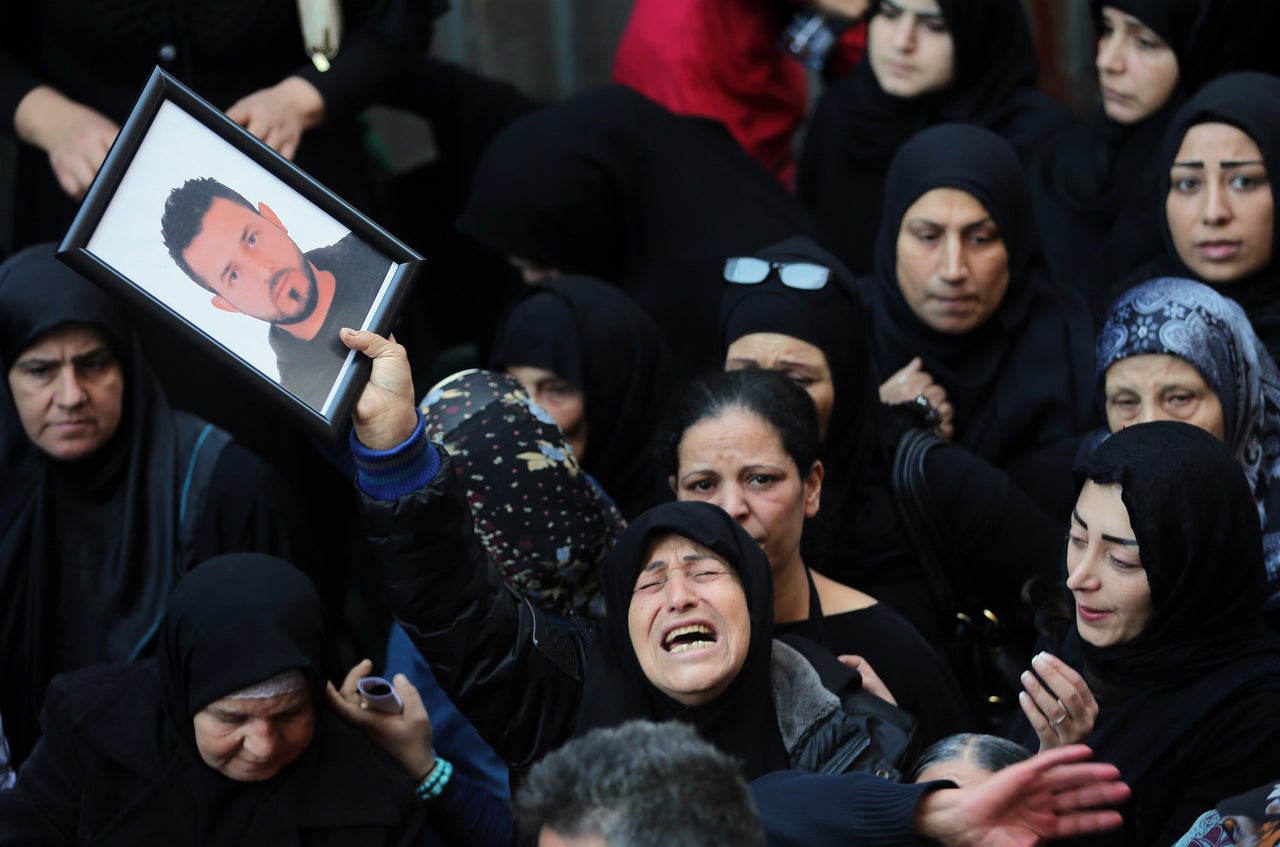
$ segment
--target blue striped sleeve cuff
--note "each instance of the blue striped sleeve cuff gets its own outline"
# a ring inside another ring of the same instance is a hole
[[[440,470],[441,460],[436,448],[426,439],[424,418],[419,410],[417,427],[406,441],[388,450],[381,451],[368,449],[357,438],[353,428],[349,438],[352,454],[357,466],[357,483],[366,494],[376,499],[395,499],[424,487],[431,482]]]

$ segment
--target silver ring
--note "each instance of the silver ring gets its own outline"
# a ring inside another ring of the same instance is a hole
[[[941,415],[937,408],[933,406],[925,394],[922,393],[911,401],[913,403],[923,410],[923,418],[926,425],[931,428],[938,427],[941,423]]]
[[[1055,727],[1059,726],[1065,722],[1068,717],[1068,713],[1064,712],[1061,716],[1051,722],[1051,725]]]

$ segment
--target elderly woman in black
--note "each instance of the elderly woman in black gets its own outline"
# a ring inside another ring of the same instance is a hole
[[[1136,846],[1170,844],[1220,798],[1250,788],[1272,775],[1280,750],[1280,728],[1273,719],[1280,707],[1280,642],[1261,622],[1264,577],[1261,534],[1254,497],[1231,451],[1210,433],[1185,422],[1159,421],[1131,426],[1112,435],[1077,466],[1085,481],[1073,513],[1067,542],[1065,590],[1041,610],[1049,647],[1082,672],[1100,706],[1089,740],[1100,758],[1117,765],[1135,793],[1123,828],[1111,843]],[[1064,715],[1048,698],[1030,716],[1040,742],[1061,743],[1057,727],[1073,727],[1072,702]]]
[[[60,676],[52,684],[44,714],[46,732],[11,792],[0,792],[0,844],[111,844],[172,843],[209,845],[308,844],[395,845],[421,843],[426,810],[401,766],[324,708],[321,662],[324,649],[323,614],[319,598],[307,577],[283,561],[260,554],[234,554],[210,560],[183,580],[173,593],[161,625],[156,658],[137,663],[95,667]]]
[[[37,717],[47,684],[56,673],[103,661],[124,661],[149,653],[166,598],[177,579],[204,559],[225,552],[255,550],[312,559],[304,519],[284,481],[255,456],[207,422],[171,408],[150,370],[121,307],[106,293],[55,259],[53,244],[24,249],[0,267],[0,360],[6,377],[0,399],[0,463],[7,475],[0,496],[0,680],[0,709],[17,764],[24,760],[38,736]]]
[[[1035,499],[1054,511],[1068,508],[1071,439],[1086,432],[1091,418],[1093,329],[1087,312],[1075,293],[1054,288],[1043,269],[1030,216],[1027,186],[1013,149],[993,133],[973,126],[943,125],[922,132],[901,148],[889,171],[873,276],[861,281],[870,311],[877,372],[885,402],[907,402],[936,384],[954,409],[954,439],[975,455],[1008,472]]]

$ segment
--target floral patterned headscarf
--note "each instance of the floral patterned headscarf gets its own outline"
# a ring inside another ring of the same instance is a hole
[[[1193,365],[1217,395],[1224,412],[1226,439],[1256,491],[1267,488],[1269,479],[1280,475],[1280,371],[1254,332],[1241,306],[1206,285],[1181,278],[1158,278],[1131,288],[1112,305],[1097,342],[1098,378],[1101,385],[1108,367],[1120,359],[1143,354],[1167,354],[1176,356]]]
[[[1226,441],[1246,475],[1255,498],[1262,523],[1269,582],[1280,588],[1280,517],[1268,503],[1280,477],[1280,371],[1255,332],[1241,306],[1204,284],[1186,279],[1169,277],[1150,280],[1131,288],[1112,305],[1096,343],[1098,386],[1104,385],[1106,371],[1114,362],[1134,355],[1165,354],[1176,356],[1193,365],[1216,395],[1223,409]]]
[[[477,535],[507,583],[545,612],[567,619],[571,613],[602,619],[604,606],[600,593],[600,565],[626,525],[617,509],[582,470],[554,420],[510,376],[473,369],[453,375],[432,389],[421,403],[429,439],[444,444],[466,493]]]

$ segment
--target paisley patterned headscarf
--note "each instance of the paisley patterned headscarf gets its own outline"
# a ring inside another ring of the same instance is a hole
[[[1226,438],[1257,494],[1265,492],[1271,479],[1280,476],[1280,371],[1254,332],[1241,306],[1206,285],[1186,279],[1165,277],[1148,281],[1131,289],[1112,305],[1097,343],[1098,377],[1100,385],[1108,368],[1119,359],[1146,354],[1174,355],[1193,365],[1217,395],[1224,412]]]
[[[1270,503],[1280,486],[1280,371],[1255,332],[1241,306],[1206,285],[1187,279],[1167,277],[1150,280],[1130,289],[1111,306],[1096,345],[1098,386],[1103,386],[1107,369],[1118,360],[1137,355],[1168,353],[1193,365],[1216,395],[1223,409],[1226,441],[1247,476],[1265,533],[1264,547],[1272,593],[1280,586],[1280,505]]]

